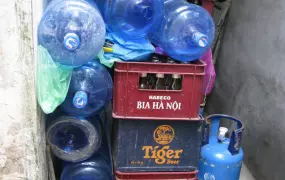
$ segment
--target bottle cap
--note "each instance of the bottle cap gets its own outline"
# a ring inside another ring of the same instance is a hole
[[[186,61],[182,61],[181,64],[192,64],[190,62]]]
[[[228,131],[228,128],[224,127],[220,127],[219,129],[219,133],[218,138],[220,141],[224,141],[225,140],[225,136]]]
[[[64,47],[69,50],[73,50],[77,49],[80,45],[80,40],[77,34],[73,33],[67,33],[64,38]]]
[[[175,60],[173,58],[169,57],[167,57],[167,63],[174,64],[175,62]]]
[[[85,107],[88,103],[88,100],[87,93],[83,91],[80,91],[76,92],[76,93],[73,98],[73,104],[75,107],[80,109]]]
[[[176,79],[180,79],[181,77],[181,75],[179,74],[174,74],[173,73],[172,78]]]
[[[158,56],[153,56],[152,58],[152,62],[155,63],[160,63],[160,60]]]
[[[141,77],[147,77],[147,73],[141,73]]]
[[[193,37],[194,42],[199,46],[202,47],[206,47],[208,44],[208,36],[204,34],[197,31],[197,32],[194,33],[192,39]]]
[[[164,78],[164,74],[161,74],[159,73],[155,75],[157,76],[155,77],[160,78]]]

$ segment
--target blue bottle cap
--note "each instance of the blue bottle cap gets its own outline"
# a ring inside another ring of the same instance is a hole
[[[208,36],[204,34],[199,32],[195,32],[193,35],[193,37],[192,37],[195,43],[200,47],[202,47],[202,48],[207,46],[208,44]]]
[[[76,108],[80,108],[80,109],[85,107],[88,103],[88,100],[87,93],[83,91],[80,91],[76,92],[76,93],[73,98],[73,104]]]
[[[77,49],[80,45],[80,39],[77,34],[73,33],[67,33],[64,38],[64,47],[69,50],[73,50]]]

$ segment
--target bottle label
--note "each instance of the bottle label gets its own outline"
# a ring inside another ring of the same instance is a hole
[[[80,44],[80,40],[78,36],[74,33],[69,33],[65,35],[64,40],[64,47],[69,50],[74,50],[78,48]]]
[[[75,95],[73,99],[73,105],[77,108],[84,108],[87,104],[88,102],[88,98],[86,93],[82,91],[78,91]]]

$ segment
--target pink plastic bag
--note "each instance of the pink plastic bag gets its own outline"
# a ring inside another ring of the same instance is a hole
[[[212,50],[210,49],[199,59],[207,64],[205,70],[205,74],[203,83],[202,92],[203,90],[203,95],[205,95],[205,96],[210,94],[214,86],[214,83],[216,78],[216,74],[214,65],[212,55]]]

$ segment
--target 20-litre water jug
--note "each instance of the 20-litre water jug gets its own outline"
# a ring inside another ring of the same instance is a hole
[[[39,44],[46,48],[55,62],[58,62],[64,65],[79,66],[87,63],[92,59],[97,56],[99,52],[102,48],[105,40],[105,25],[101,15],[95,3],[90,0],[53,0],[48,6],[42,18],[38,27],[38,38]]]
[[[77,118],[65,116],[61,116],[54,121],[48,128],[47,133],[47,140],[50,145],[54,155],[61,159],[65,161],[72,162],[79,162],[87,159],[93,155],[100,148],[102,139],[102,122],[99,116],[95,116],[91,119]]]
[[[65,166],[61,175],[61,180],[75,180],[79,179],[90,180],[113,180],[111,159],[108,146],[107,148],[106,146],[108,145],[106,141],[103,141],[102,145],[98,152],[96,153],[89,159],[84,162],[82,162],[74,164],[65,165]]]
[[[75,180],[79,179],[90,180],[113,180],[112,173],[111,164],[107,161],[104,158],[104,157],[99,154],[97,154],[85,162],[78,163],[76,164],[66,166],[63,171],[61,176],[61,180]]]
[[[215,33],[215,28],[213,20],[210,14],[203,8],[199,6],[194,4],[190,4],[185,1],[179,0],[164,0],[164,18],[158,30],[151,33],[149,37],[154,44],[162,48],[166,51],[168,55],[177,60],[187,62],[198,59],[209,49],[214,39]]]
[[[146,37],[147,34],[155,29],[162,19],[163,11],[163,0],[104,0],[95,0],[99,7],[109,28],[113,33],[126,39],[137,39]]]
[[[93,62],[78,68],[74,68],[73,71],[70,84],[69,89],[67,96],[65,100],[60,107],[63,111],[72,116],[81,117],[87,117],[91,116],[97,112],[109,102],[112,98],[113,84],[112,79],[109,73],[105,67],[97,61]]]

